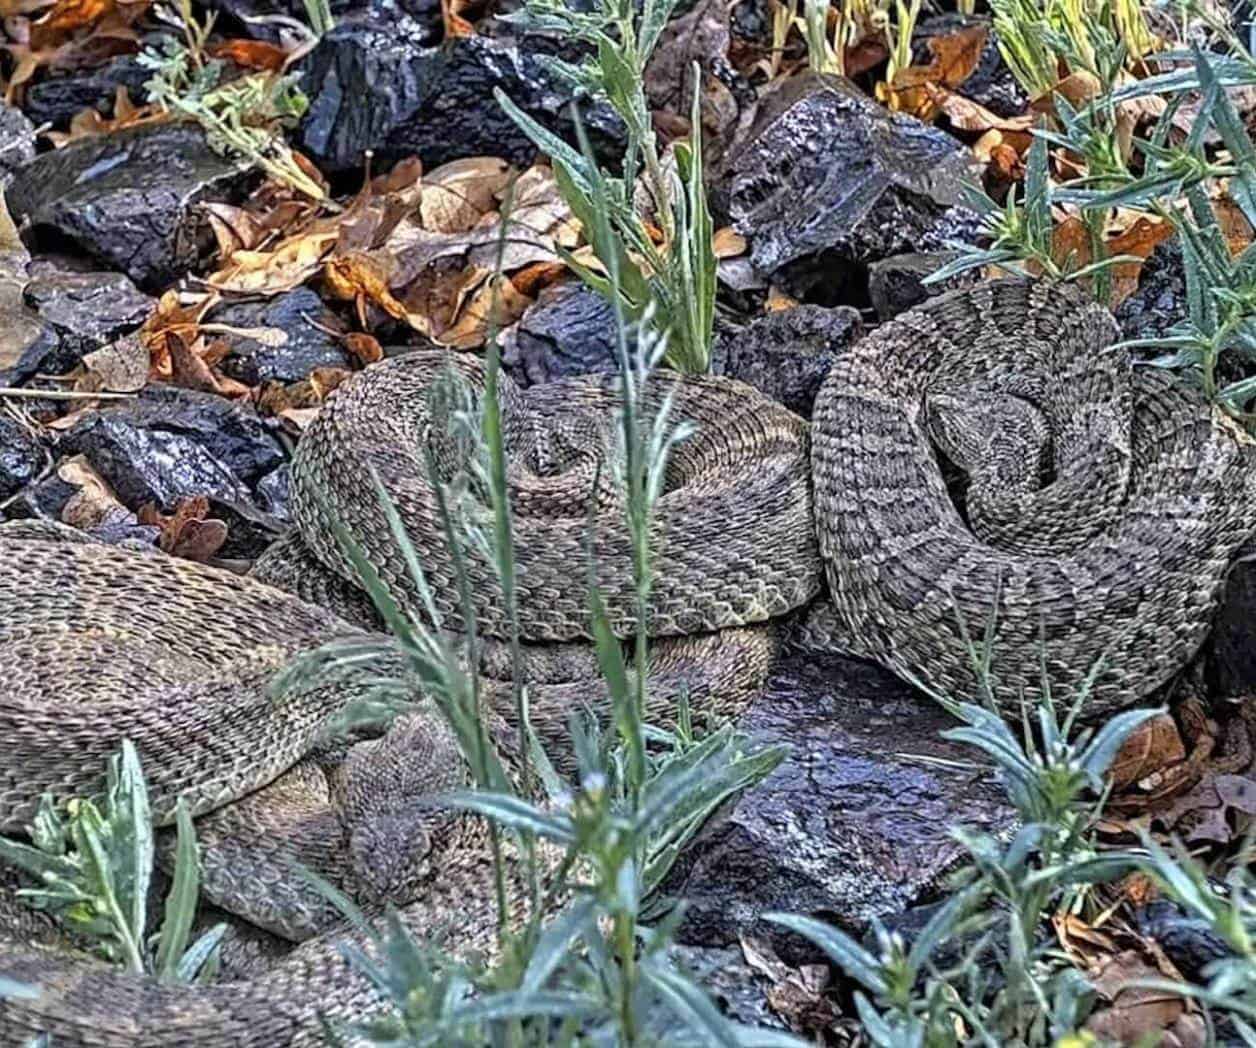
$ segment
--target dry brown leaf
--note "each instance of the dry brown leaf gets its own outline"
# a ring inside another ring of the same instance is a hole
[[[114,0],[56,0],[51,9],[37,20],[36,25],[45,31],[65,32],[90,26],[100,21],[108,14],[117,9]]]
[[[172,343],[176,338],[188,343],[197,337],[201,320],[219,299],[215,292],[183,295],[171,289],[161,296],[152,314],[147,318],[137,334],[150,356],[150,374],[158,380],[169,381],[173,376]]]
[[[466,301],[465,306],[455,309],[456,321],[434,339],[438,344],[460,349],[476,348],[485,344],[491,326],[499,330],[516,321],[534,300],[519,292],[504,274],[484,282]]]
[[[795,970],[783,962],[768,941],[743,934],[740,939],[743,956],[749,968],[768,979],[771,985],[767,993],[768,1004],[796,1031],[803,1032],[827,1028],[838,1018],[840,1012],[835,1002],[824,994],[829,984],[829,968],[825,965],[805,965]]]
[[[383,350],[379,342],[373,335],[359,332],[353,332],[341,336],[341,341],[354,357],[365,366],[383,359]]]
[[[748,246],[746,239],[729,227],[723,227],[715,232],[713,236],[713,251],[717,259],[724,259],[738,257],[746,253]]]
[[[560,280],[567,272],[567,267],[561,262],[536,262],[513,274],[511,280],[516,290],[525,295],[534,298],[546,287]]]
[[[772,285],[764,305],[764,311],[769,313],[782,311],[794,308],[798,305],[798,301],[787,294],[777,287]]]
[[[1162,977],[1161,973],[1145,961],[1137,951],[1127,950],[1109,959],[1089,980],[1102,999],[1110,1003],[1108,1007],[1097,1010],[1086,1022],[1085,1029],[1119,1044],[1134,1044],[1145,1038],[1160,1038],[1158,1043],[1164,1048],[1171,1045],[1177,1048],[1201,1048],[1205,1042],[1203,1025],[1196,1015],[1188,1013],[1185,999],[1162,991],[1131,986],[1136,981]]]
[[[1031,132],[1035,122],[1033,116],[1000,117],[979,104],[945,88],[926,87],[926,90],[934,104],[936,114],[945,115],[955,129],[973,132],[986,132],[995,129],[1003,133],[998,141],[1017,144],[1027,149],[1032,137]]]
[[[1241,210],[1226,190],[1213,194],[1212,207],[1231,256],[1236,257],[1244,251],[1253,241],[1254,231]]]
[[[897,110],[910,113],[929,121],[936,115],[938,102],[933,88],[951,89],[960,87],[976,69],[987,40],[988,30],[984,25],[963,26],[953,33],[929,37],[928,44],[932,57],[927,65],[908,67],[897,72],[892,83],[878,82],[876,89],[878,99]]]
[[[395,319],[407,319],[407,313],[403,304],[395,298],[389,288],[388,279],[387,255],[381,257],[361,252],[352,252],[328,259],[324,266],[323,275],[326,287],[337,298],[355,303],[362,326],[366,326],[365,305],[369,302],[376,304]]]
[[[56,470],[58,479],[78,489],[63,505],[60,515],[61,522],[87,532],[104,524],[135,523],[135,517],[120,501],[108,483],[98,474],[84,455],[76,455],[59,463]]]
[[[138,511],[138,519],[140,523],[159,527],[158,545],[166,554],[202,563],[208,562],[222,547],[228,535],[228,527],[224,521],[209,517],[209,502],[204,495],[181,499],[176,503],[173,514],[167,516],[154,504],[147,504]]]
[[[1155,818],[1167,828],[1182,836],[1187,842],[1208,841],[1227,843],[1241,835],[1256,814],[1256,781],[1241,775],[1210,773],[1180,798],[1166,811],[1155,813]],[[1228,816],[1232,812],[1236,815],[1233,826]]]
[[[239,250],[233,254],[227,267],[209,277],[206,283],[219,290],[272,296],[292,290],[300,286],[318,272],[337,240],[338,233],[335,229],[314,232],[285,240],[272,251]]]
[[[253,249],[262,242],[266,234],[255,216],[242,208],[219,202],[208,202],[200,205],[200,211],[207,217],[218,248],[218,257],[221,262],[229,262],[236,251]]]
[[[120,84],[116,89],[112,117],[105,117],[97,109],[90,107],[79,112],[70,121],[67,132],[50,130],[43,133],[57,149],[70,143],[81,139],[114,133],[123,129],[142,125],[164,123],[171,119],[171,114],[155,105],[135,106],[131,101],[126,87]]]
[[[466,0],[441,0],[441,9],[444,34],[447,38],[468,37],[475,35],[474,25],[470,21],[463,17],[462,13],[469,5]]]
[[[1133,256],[1133,261],[1115,263],[1110,268],[1112,279],[1112,306],[1117,306],[1137,289],[1139,272],[1144,261],[1160,243],[1172,236],[1172,226],[1160,219],[1138,214],[1128,226],[1108,231],[1105,241],[1106,257]],[[1052,237],[1052,257],[1058,266],[1074,270],[1081,269],[1092,262],[1090,234],[1081,219],[1075,215],[1069,217],[1055,227]],[[1128,221],[1133,212],[1118,215],[1118,220]]]
[[[506,161],[492,157],[470,157],[445,164],[428,174],[423,181],[418,215],[425,230],[442,233],[462,233],[474,228],[486,214],[495,210],[497,195],[510,181],[513,172]]]
[[[279,71],[283,69],[289,57],[287,51],[275,44],[263,40],[231,39],[211,45],[208,50],[212,57],[228,60],[243,68],[262,71]]]
[[[1122,745],[1109,768],[1113,789],[1118,791],[1170,766],[1182,762],[1186,757],[1186,750],[1174,719],[1168,713],[1161,713],[1141,723]]]

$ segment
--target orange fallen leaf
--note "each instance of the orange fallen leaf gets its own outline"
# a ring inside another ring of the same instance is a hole
[[[379,342],[373,335],[359,332],[353,332],[342,336],[341,341],[354,357],[365,366],[383,359],[383,350]]]
[[[1186,758],[1186,750],[1173,717],[1166,713],[1161,713],[1144,722],[1125,740],[1109,768],[1109,774],[1114,790],[1118,791]]]
[[[567,267],[562,262],[535,262],[511,276],[511,281],[520,293],[534,298],[546,287],[560,279],[567,271]]]
[[[455,323],[440,334],[435,340],[439,344],[461,349],[469,349],[481,346],[486,342],[491,328],[501,330],[518,319],[534,300],[519,292],[504,274],[487,281],[466,300],[465,307],[457,310],[458,315]]]
[[[53,7],[34,24],[44,30],[64,32],[89,26],[99,21],[107,14],[114,10],[116,6],[114,0],[57,0]]]
[[[1241,210],[1226,190],[1213,195],[1212,207],[1231,256],[1236,257],[1244,251],[1253,241],[1253,229]]]
[[[146,504],[138,512],[139,523],[160,527],[158,545],[167,554],[202,563],[206,562],[220,550],[227,538],[228,528],[225,522],[209,517],[209,503],[204,495],[181,499],[176,503],[173,514],[167,516],[153,503]]]
[[[461,12],[469,6],[466,0],[441,0],[441,11],[445,37],[467,37],[475,35],[474,25],[462,16]]]
[[[208,50],[212,57],[226,59],[243,68],[264,71],[279,71],[283,69],[288,59],[288,53],[282,48],[267,41],[243,39],[231,39],[211,45]]]
[[[937,102],[932,88],[956,88],[962,85],[977,68],[988,36],[987,27],[980,25],[961,27],[954,33],[930,37],[927,44],[932,56],[929,64],[909,66],[896,72],[892,83],[880,82],[876,85],[876,93],[879,100],[897,110],[913,114],[928,121],[937,113]]]
[[[407,319],[406,307],[393,296],[388,284],[388,267],[381,258],[359,251],[331,257],[324,264],[323,275],[326,287],[338,299],[355,302],[362,326],[366,326],[365,305],[371,301],[396,319]]]
[[[782,311],[790,309],[798,305],[798,301],[775,286],[772,286],[764,304],[764,311],[769,313]]]
[[[731,228],[726,226],[716,231],[713,236],[713,251],[717,259],[733,258],[743,255],[748,247],[747,240]]]

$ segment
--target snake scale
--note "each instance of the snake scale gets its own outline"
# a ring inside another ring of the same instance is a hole
[[[773,624],[789,614],[796,642],[840,647],[962,698],[978,692],[969,641],[990,630],[993,696],[1008,708],[1037,695],[1043,673],[1067,694],[1099,664],[1088,710],[1100,714],[1134,703],[1173,676],[1203,644],[1233,554],[1256,527],[1256,453],[1248,436],[1185,385],[1163,373],[1133,368],[1110,315],[1072,286],[1008,279],[941,296],[881,326],[838,359],[818,395],[812,426],[732,379],[657,375],[642,407],[694,425],[665,470],[652,538],[657,576],[646,627],[655,638],[655,715],[682,689],[725,711],[755,692],[771,659]],[[418,352],[376,364],[339,388],[302,439],[293,465],[297,534],[276,544],[252,578],[32,531],[0,529],[0,669],[7,688],[0,696],[0,830],[18,830],[45,789],[62,798],[99,787],[102,763],[124,736],[136,740],[152,784],[154,812],[167,822],[176,796],[187,797],[212,846],[296,803],[295,830],[349,843],[325,848],[359,870],[385,847],[352,841],[412,841],[394,852],[424,858],[389,874],[418,888],[399,913],[419,933],[457,914],[457,948],[492,948],[490,874],[479,823],[414,808],[415,795],[449,785],[456,753],[438,727],[419,718],[410,742],[373,741],[328,771],[333,807],[303,800],[320,733],[355,685],[313,682],[272,700],[266,684],[293,655],[339,636],[367,637],[355,623],[371,617],[331,521],[341,521],[395,599],[411,609],[421,604],[376,493],[387,490],[423,562],[439,615],[456,631],[468,606],[488,638],[507,635],[502,595],[486,551],[469,544],[467,593],[461,593],[444,538],[444,512],[474,516],[486,497],[460,433],[475,410],[456,390],[483,391],[483,367],[470,357]],[[616,382],[592,376],[519,391],[503,376],[499,392],[518,560],[520,618],[526,640],[550,644],[536,655],[534,717],[556,738],[572,708],[598,700],[588,655],[587,577],[594,571],[617,635],[632,632],[631,543],[617,499]],[[261,977],[205,987],[164,986],[15,942],[0,952],[0,976],[37,983],[39,996],[0,1001],[0,1040],[6,1045],[47,1030],[57,1045],[268,1045],[320,1043],[319,1015],[346,1016],[371,1006],[372,990],[343,963],[336,944],[359,933],[314,925],[303,943]],[[444,508],[427,481],[430,465],[452,493]],[[370,811],[370,785],[387,781],[383,813]],[[246,863],[282,828],[259,831]],[[445,383],[451,361],[465,381]],[[827,582],[830,602],[812,603]],[[489,698],[506,721],[508,703]]]

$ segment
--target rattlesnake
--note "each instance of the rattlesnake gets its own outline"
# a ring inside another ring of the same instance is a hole
[[[962,698],[979,691],[968,642],[988,629],[994,643],[993,697],[1010,708],[1039,690],[1040,670],[1067,693],[1106,655],[1089,708],[1100,713],[1139,699],[1177,671],[1202,643],[1233,552],[1256,525],[1252,442],[1195,393],[1163,374],[1133,371],[1109,315],[1072,286],[1009,280],[939,297],[879,328],[838,360],[819,393],[810,440],[803,422],[736,381],[658,376],[642,406],[649,416],[670,397],[675,416],[699,424],[668,466],[654,532],[655,594],[646,619],[661,654],[660,708],[691,682],[715,705],[753,692],[769,660],[763,625],[809,603],[826,575],[832,599],[796,627],[796,641],[839,645]],[[299,691],[289,707],[260,701],[265,678],[292,653],[353,629],[339,618],[255,580],[79,543],[4,537],[0,530],[0,590],[9,613],[0,628],[0,666],[17,690],[0,701],[0,735],[16,755],[0,773],[0,828],[23,823],[42,789],[66,796],[98,784],[100,763],[124,735],[137,737],[155,788],[154,811],[166,815],[181,790],[198,812],[218,807],[275,778],[307,749],[340,700],[318,684]],[[485,498],[456,435],[456,411],[432,428],[429,390],[449,359],[421,352],[383,362],[342,386],[301,441],[294,469],[299,537],[286,540],[263,568],[270,578],[363,613],[330,520],[343,520],[393,596],[410,608],[420,601],[376,497],[372,468],[393,499],[429,574],[436,606],[447,627],[462,628],[468,607],[485,634],[507,634],[502,596],[485,549],[472,543],[466,554],[470,587],[460,591],[445,547],[442,511],[424,477],[428,452],[460,491],[454,515]],[[613,380],[589,377],[520,392],[502,377],[500,395],[516,529],[520,618],[526,639],[567,643],[588,637],[588,550],[615,631],[626,636],[635,620],[630,543],[614,486]],[[212,987],[159,987],[30,952],[0,955],[0,976],[40,981],[42,997],[0,1003],[0,1033],[7,1041],[47,1028],[58,1044],[282,1044],[317,1039],[316,1012],[346,1014],[369,1004],[371,993],[334,954],[338,931],[305,943],[263,980]],[[419,931],[457,912],[460,946],[491,946],[488,874],[478,824],[459,819],[443,834],[438,873],[401,913]],[[538,719],[554,731],[589,685],[539,685]],[[970,474],[962,516],[943,478],[951,464]],[[473,388],[483,385],[483,367],[469,356],[452,360]],[[49,680],[67,697],[49,701]]]

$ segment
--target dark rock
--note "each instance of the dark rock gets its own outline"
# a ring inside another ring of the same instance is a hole
[[[617,330],[613,306],[601,295],[578,280],[553,284],[543,290],[534,304],[527,309],[514,330],[504,341],[503,364],[513,380],[523,387],[581,374],[612,373],[618,370]]]
[[[71,270],[49,259],[36,259],[30,266],[31,277],[24,290],[25,298],[57,337],[57,348],[39,362],[39,371],[49,374],[63,374],[77,365],[83,356],[115,341],[123,335],[139,327],[153,310],[154,300],[138,290],[129,278],[121,273]]]
[[[289,465],[285,463],[258,481],[255,490],[258,505],[261,510],[277,520],[291,521],[291,478]]]
[[[707,946],[730,945],[745,931],[769,939],[788,963],[798,963],[799,943],[759,917],[773,909],[817,916],[859,935],[873,918],[887,918],[926,898],[965,852],[948,830],[962,824],[978,832],[1000,832],[1014,820],[995,779],[973,752],[939,737],[942,730],[955,725],[942,709],[879,667],[849,658],[808,653],[788,655],[774,672],[763,695],[745,712],[738,725],[758,744],[787,744],[792,752],[768,779],[724,808],[700,832],[668,880],[668,891],[687,900],[687,915],[680,929],[680,941]]]
[[[948,210],[961,204],[961,183],[972,174],[970,153],[946,133],[876,104],[847,80],[808,73],[784,81],[765,98],[745,139],[734,148],[728,164],[729,212],[735,230],[750,239],[750,259],[759,271],[778,275],[787,288],[818,293],[824,304],[859,303],[867,297],[863,267],[881,258],[920,249]]]
[[[118,87],[126,88],[131,99],[138,103],[146,98],[145,84],[153,75],[153,71],[142,66],[136,54],[115,56],[99,68],[70,70],[41,80],[28,88],[22,108],[36,125],[50,125],[60,128],[66,127],[74,116],[87,109],[95,109],[103,115],[112,114]]]
[[[12,310],[5,310],[5,321],[10,325],[3,335],[4,346],[0,348],[0,360],[9,362],[7,366],[0,366],[0,386],[20,386],[30,381],[35,375],[56,373],[60,351],[60,340],[51,327],[41,322],[35,313],[19,301]]]
[[[6,175],[30,162],[35,157],[36,145],[35,124],[18,108],[0,103],[0,175]]]
[[[1211,690],[1216,694],[1223,697],[1247,696],[1256,691],[1256,645],[1253,641],[1256,618],[1256,544],[1250,542],[1232,566],[1209,644],[1210,657],[1208,661]]]
[[[349,368],[353,360],[339,342],[321,327],[335,327],[337,321],[325,308],[319,295],[310,288],[299,288],[279,297],[261,302],[242,303],[216,309],[208,318],[209,322],[240,328],[275,328],[287,338],[283,345],[273,346],[242,335],[223,333],[222,337],[232,348],[222,364],[224,373],[253,387],[266,381],[295,382],[307,377],[316,367]]]
[[[718,334],[712,352],[712,371],[746,382],[806,418],[810,418],[816,394],[837,356],[862,336],[864,329],[859,311],[847,306],[828,308],[803,304],[791,309],[765,314],[742,328],[727,327]]]
[[[1135,912],[1135,921],[1140,934],[1156,941],[1186,978],[1195,984],[1204,983],[1203,969],[1214,962],[1232,955],[1226,943],[1205,921],[1188,916],[1178,904],[1165,900],[1157,900]]]
[[[45,464],[46,456],[40,441],[15,419],[0,415],[0,501],[14,495],[37,477]]]
[[[1185,273],[1180,245],[1175,238],[1159,244],[1140,268],[1138,286],[1134,293],[1117,307],[1114,314],[1126,339],[1156,338],[1165,334],[1169,329],[1187,318]]]
[[[74,142],[62,149],[42,155],[16,173],[6,196],[14,219],[25,224],[28,238],[70,241],[87,254],[125,273],[143,289],[159,290],[196,267],[214,245],[209,228],[195,206],[200,200],[237,200],[253,176],[211,151],[200,128],[187,124],[141,126]]]
[[[724,1015],[736,1022],[752,1027],[786,1030],[787,1026],[768,1005],[766,993],[771,986],[764,977],[748,966],[740,950],[673,945],[667,950],[674,963],[709,993]],[[667,1015],[670,1025],[674,1027],[674,1016]]]
[[[308,20],[303,0],[205,0],[204,7],[222,12],[238,22],[242,33],[253,38],[278,42],[287,30],[273,20],[277,16],[296,19],[304,23]],[[440,0],[329,0],[328,6],[334,19],[338,22],[366,13],[377,19],[394,18],[410,15],[431,27],[429,31],[433,42],[439,41],[442,30]]]
[[[730,9],[730,31],[734,38],[756,44],[770,46],[772,38],[773,24],[772,8],[768,0],[740,0]]]
[[[252,502],[251,486],[282,463],[283,451],[251,411],[213,395],[158,385],[147,387],[137,399],[86,415],[62,437],[61,447],[64,452],[83,454],[125,505],[134,510],[150,502],[169,512],[180,499],[205,494],[215,506],[248,507],[260,514]]]
[[[974,270],[934,285],[924,285],[924,279],[958,257],[957,252],[913,252],[874,262],[869,267],[869,296],[880,320],[888,320],[936,295],[962,287],[974,286],[980,279],[980,270]]]
[[[509,43],[478,36],[458,38],[434,48],[430,27],[408,16],[385,19],[362,15],[342,22],[303,60],[303,88],[312,101],[300,130],[302,148],[324,168],[333,171],[357,170],[369,148],[382,166],[417,153],[429,169],[454,159],[491,154],[523,167],[539,153],[498,104],[492,92],[500,87],[521,109],[545,126],[571,138],[574,132],[568,108],[577,97],[544,68],[538,57]],[[613,153],[622,148],[623,126],[605,103],[583,104],[581,116],[595,150]]]
[[[1001,117],[1016,117],[1027,111],[1029,100],[1003,59],[998,46],[998,38],[988,18],[950,13],[945,13],[925,20],[918,24],[912,38],[913,60],[916,64],[928,65],[933,56],[928,44],[930,39],[951,34],[971,26],[985,26],[987,35],[976,69],[956,90],[958,94],[973,101]]]

